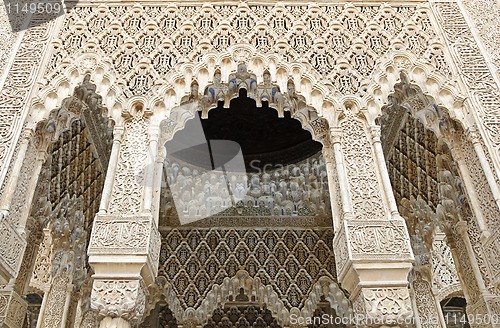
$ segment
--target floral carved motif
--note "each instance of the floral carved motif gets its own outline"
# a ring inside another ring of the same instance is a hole
[[[92,309],[97,310],[101,316],[121,317],[127,320],[136,320],[141,318],[143,314],[145,306],[145,295],[140,280],[95,280],[93,286],[91,298],[92,304]]]
[[[0,234],[3,238],[0,238],[0,262],[2,266],[10,275],[15,276],[19,270],[26,245],[26,242],[11,225],[7,220],[0,220]]]
[[[385,206],[381,196],[381,192],[375,168],[374,156],[371,145],[368,138],[368,134],[362,122],[351,113],[341,123],[343,134],[341,143],[347,174],[349,186],[355,218],[359,220],[380,220],[385,218]]]
[[[4,324],[8,327],[22,327],[25,318],[25,314],[27,310],[27,305],[26,301],[22,298],[14,291],[0,290],[0,323]]]
[[[396,323],[396,320],[403,320],[413,317],[413,312],[408,288],[367,288],[362,290],[356,305],[358,308],[364,308],[367,312],[355,312],[358,313],[366,313],[368,319],[371,318],[377,318],[377,320],[381,320],[386,324],[390,325]]]
[[[70,280],[71,278],[67,271],[59,273],[52,281],[51,287],[47,295],[47,303],[43,315],[43,327],[52,328],[56,328],[61,327],[64,314],[64,310],[68,291],[68,288],[70,288]]]
[[[432,253],[432,275],[433,279],[432,284],[436,294],[438,300],[442,300],[447,296],[461,289],[460,283],[451,251],[449,247],[442,238],[443,236],[438,234],[438,238],[434,239]]]
[[[485,243],[483,247],[488,266],[490,270],[491,277],[496,285],[500,285],[500,231],[498,228],[489,238]]]
[[[136,116],[125,122],[125,130],[123,138],[123,143],[120,149],[119,161],[117,167],[111,197],[109,208],[109,213],[124,213],[131,214],[139,212],[141,207],[144,187],[145,168],[147,164],[148,149],[149,139],[147,131],[147,120],[141,116]]]
[[[430,284],[419,276],[414,280],[412,284],[416,302],[418,313],[418,317],[422,328],[435,328],[442,327],[439,318],[438,312],[436,312],[441,310],[436,308],[436,303],[434,297],[432,293]]]
[[[50,280],[52,251],[51,253],[51,238],[50,233],[46,231],[36,257],[32,275],[30,283],[30,288],[34,288],[42,293],[45,289]]]

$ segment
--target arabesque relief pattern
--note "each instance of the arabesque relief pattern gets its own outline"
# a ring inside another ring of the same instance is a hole
[[[292,307],[302,308],[315,282],[322,277],[328,277],[335,281],[335,260],[333,256],[333,231],[329,229],[275,229],[271,230],[245,229],[175,229],[162,232],[162,249],[160,255],[159,275],[167,278],[178,296],[184,310],[189,307],[198,308],[213,284],[223,284],[225,277],[234,277],[239,270],[246,270],[252,278],[259,278],[262,284],[272,286],[289,311]]]
[[[450,49],[451,55],[462,73],[462,79],[467,87],[474,108],[473,115],[478,117],[481,127],[481,134],[486,137],[487,142],[491,156],[495,161],[498,176],[498,165],[500,138],[499,125],[500,119],[499,111],[500,97],[499,88],[480,50],[460,9],[458,3],[450,2],[436,2],[433,5],[446,42]]]
[[[29,110],[29,94],[34,84],[37,74],[40,69],[40,63],[44,54],[54,26],[54,21],[50,21],[36,26],[32,26],[24,32],[22,40],[12,63],[8,74],[0,92],[0,162],[5,163],[10,163],[14,149],[25,115]],[[0,168],[0,185],[4,185],[8,166],[3,164]],[[47,18],[36,14],[32,16],[30,24],[35,25],[41,20],[43,21]],[[9,46],[8,47],[2,49],[8,50]]]
[[[449,61],[444,47],[434,29],[429,9],[422,5],[391,6],[386,4],[378,6],[275,5],[248,5],[243,2],[238,5],[116,5],[80,6],[68,14],[60,32],[53,40],[48,67],[43,68],[45,85],[40,87],[34,101],[36,110],[46,114],[68,94],[83,73],[94,71],[104,102],[111,109],[110,114],[125,131],[120,150],[116,153],[118,164],[116,174],[111,176],[109,206],[104,204],[102,214],[113,214],[95,221],[111,228],[99,230],[96,223],[93,238],[109,237],[103,251],[130,253],[126,242],[139,238],[150,238],[142,251],[151,257],[146,264],[154,277],[160,246],[154,219],[147,217],[148,231],[139,235],[130,234],[135,221],[125,217],[123,230],[114,219],[120,215],[140,214],[147,189],[141,186],[148,173],[143,171],[151,141],[148,128],[151,123],[142,114],[128,115],[131,98],[145,100],[147,109],[168,109],[196,99],[208,86],[214,86],[217,71],[224,84],[239,62],[252,60],[247,66],[256,76],[257,84],[276,84],[282,94],[295,93],[303,99],[301,106],[314,108],[318,114],[334,121],[335,110],[347,104],[345,98],[373,100],[372,74],[397,51],[407,55],[398,57],[390,68],[410,70],[417,60],[438,71],[441,77],[451,78],[456,64],[462,71],[461,76],[471,91],[472,113],[478,113],[479,133],[488,137],[486,143],[493,158],[493,171],[498,163],[498,94],[492,76],[478,50],[456,3],[432,3],[441,25],[446,28],[445,38],[451,45],[454,62]],[[343,216],[352,204],[353,220],[345,220],[336,243],[340,275],[355,260],[385,260],[396,249],[402,249],[400,261],[409,264],[412,255],[403,220],[389,220],[398,214],[388,203],[387,184],[381,175],[384,171],[383,163],[377,163],[376,132],[368,130],[366,124],[348,109],[342,127],[341,146],[345,165],[349,202],[343,195]],[[21,110],[30,105],[29,96],[46,43],[54,22],[30,29],[25,35],[0,95],[0,130],[2,162],[9,162],[24,115]],[[93,284],[93,307],[112,321],[141,319],[145,307],[147,287],[137,273],[134,279],[127,277],[121,280],[102,277]],[[403,280],[393,287],[368,286],[352,299],[356,313],[372,313],[392,321],[397,315],[411,316],[410,296]],[[468,243],[458,238],[451,247],[457,258],[465,260],[461,267],[471,301],[480,300],[482,287],[467,252]],[[498,266],[484,263],[485,256],[476,255],[486,284],[491,288],[491,276],[497,276]],[[470,231],[474,252],[484,252],[479,247],[479,235]],[[28,183],[31,167],[25,167],[20,184]],[[487,305],[480,301],[473,312],[480,313]],[[443,98],[457,95],[452,91],[442,91]],[[7,175],[7,166],[0,171],[0,182]],[[361,230],[355,221],[372,224]],[[41,160],[36,154],[27,164]],[[337,155],[337,175],[342,167]],[[95,247],[90,254],[95,257],[100,254]],[[467,37],[462,45],[457,34]],[[199,88],[188,99],[194,85]],[[424,74],[414,70],[417,79]],[[359,152],[355,153],[348,148],[352,145]],[[2,230],[15,233],[10,226]],[[441,88],[430,83],[429,89]],[[471,213],[469,222],[476,223]],[[475,225],[469,230],[480,231]],[[459,97],[452,103],[461,103]],[[343,179],[334,179],[340,185]]]

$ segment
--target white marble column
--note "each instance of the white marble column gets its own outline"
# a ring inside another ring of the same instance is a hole
[[[131,327],[141,320],[144,313],[148,285],[152,283],[156,277],[161,243],[156,221],[151,212],[153,183],[157,143],[156,135],[151,129],[151,122],[140,106],[136,106],[136,110],[123,121],[118,129],[124,132],[122,138],[116,137],[107,175],[101,209],[94,221],[88,252],[90,264],[94,271],[91,298],[91,308],[98,312],[101,328]]]
[[[332,135],[342,195],[350,199],[343,200],[344,214],[341,226],[334,239],[334,247],[337,266],[337,275],[342,288],[348,290],[357,320],[356,325],[360,327],[409,326],[413,317],[413,309],[408,287],[408,274],[412,267],[413,255],[405,222],[397,215],[392,215],[397,211],[389,195],[384,177],[388,177],[385,166],[378,163],[384,158],[378,157],[377,142],[372,143],[371,133],[365,121],[347,109],[345,117],[340,123],[338,129],[332,129]]]

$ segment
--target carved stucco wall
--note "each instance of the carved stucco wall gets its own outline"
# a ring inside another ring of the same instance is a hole
[[[66,87],[75,83],[75,76],[68,78],[68,69],[79,55],[85,53],[93,55],[81,61],[80,70],[92,70],[100,59],[112,64],[105,73],[102,69],[96,70],[96,79],[103,83],[100,88],[106,92],[104,102],[113,102],[118,99],[157,91],[174,95],[170,106],[178,103],[193,79],[197,79],[201,89],[210,81],[214,62],[205,62],[203,70],[182,63],[201,63],[201,54],[210,53],[216,56],[232,45],[246,43],[250,46],[231,55],[236,61],[247,58],[252,50],[263,59],[253,61],[258,77],[262,73],[260,65],[268,65],[271,52],[283,58],[282,64],[310,62],[309,76],[300,73],[307,71],[302,67],[272,67],[276,62],[271,60],[271,73],[273,81],[279,81],[283,74],[293,77],[295,87],[303,93],[308,103],[319,108],[330,108],[340,102],[343,95],[352,93],[365,100],[361,103],[370,102],[369,77],[376,69],[389,49],[404,49],[437,68],[444,77],[454,71],[433,25],[433,18],[424,6],[345,6],[298,6],[266,5],[249,7],[244,4],[228,6],[176,6],[172,4],[166,7],[146,6],[81,7],[74,10],[65,18],[66,22],[53,45],[54,50],[45,73],[49,86],[43,87],[42,97],[34,102],[41,105],[40,111],[48,105],[46,96],[61,97],[50,92],[63,93]],[[495,126],[485,119],[486,134]],[[7,155],[12,153],[14,147],[6,142]],[[317,83],[325,77],[334,83]],[[144,61],[148,55],[152,56],[151,65]],[[445,4],[441,3],[433,7],[439,11]],[[111,91],[111,83],[120,86]],[[16,119],[7,117],[7,122],[12,123]],[[50,23],[38,27],[43,31]],[[30,43],[25,34],[23,43]],[[280,89],[285,90],[287,86],[282,84]],[[280,42],[279,35],[286,36]],[[6,140],[10,134],[6,131]]]
[[[437,47],[437,54],[430,50],[435,36],[427,16],[415,12],[413,7],[398,7],[395,11],[380,9],[381,13],[377,16],[378,7],[364,6],[359,11],[350,6],[326,8],[320,10],[319,21],[313,16],[319,13],[304,6],[298,6],[297,12],[285,16],[289,28],[293,26],[292,21],[307,13],[311,25],[303,23],[304,27],[302,31],[297,28],[291,33],[292,37],[302,34],[305,39],[316,39],[318,33],[328,33],[328,40],[341,47],[347,44],[348,48],[334,54],[326,52],[320,42],[297,55],[285,47],[280,50],[281,43],[276,43],[276,35],[280,35],[279,24],[271,28],[260,29],[255,19],[253,25],[240,25],[240,20],[235,18],[235,6],[223,6],[215,11],[216,20],[212,17],[208,27],[213,29],[215,44],[192,43],[185,37],[188,32],[196,32],[197,26],[193,29],[177,25],[171,39],[164,35],[165,39],[155,41],[155,24],[166,24],[161,28],[166,28],[171,24],[178,24],[185,15],[193,15],[193,8],[186,6],[179,10],[175,9],[173,17],[169,17],[169,9],[146,8],[118,6],[110,10],[102,6],[98,8],[81,8],[67,18],[67,22],[61,33],[61,40],[55,41],[56,53],[52,58],[47,72],[51,85],[45,89],[59,91],[62,84],[56,77],[65,75],[64,71],[67,66],[63,62],[64,57],[71,63],[79,53],[86,52],[119,64],[109,70],[111,75],[125,77],[118,84],[123,92],[122,97],[130,97],[144,93],[149,94],[159,90],[173,92],[181,96],[186,93],[185,87],[189,85],[189,79],[183,80],[177,85],[161,88],[165,82],[158,79],[162,76],[162,69],[180,68],[182,63],[172,64],[173,55],[167,51],[174,51],[176,57],[184,56],[184,60],[196,62],[205,44],[215,54],[220,53],[221,42],[240,39],[241,35],[230,36],[230,31],[236,21],[236,27],[242,27],[237,33],[253,36],[251,49],[258,49],[259,54],[274,51],[284,56],[292,54],[296,58],[285,58],[290,61],[305,59],[310,60],[314,70],[313,78],[301,80],[300,72],[293,77],[303,94],[310,94],[308,102],[323,106],[322,99],[325,90],[313,90],[311,81],[315,82],[325,78],[335,81],[335,85],[326,85],[332,93],[340,97],[344,93],[355,93],[362,98],[364,91],[364,82],[370,76],[365,67],[374,68],[384,52],[376,47],[388,48],[398,43],[394,35],[409,42],[408,51],[425,58],[443,71],[450,71],[443,54]],[[34,71],[22,69],[33,64],[18,60],[14,65],[18,64],[17,70],[11,70],[12,80],[8,78],[0,100],[0,104],[9,104],[18,107],[6,109],[2,108],[7,123],[2,125],[6,132],[1,134],[8,141],[2,144],[7,146],[5,154],[12,154],[16,133],[11,127],[19,127],[22,108],[28,98],[28,93],[33,81]],[[495,105],[498,109],[498,100],[494,94],[490,95],[491,85],[486,80],[487,88],[476,90],[480,107],[488,109],[484,123],[491,141],[495,142],[495,132],[497,120]],[[442,11],[440,18],[442,24],[449,24],[452,33],[458,28],[463,29],[462,18],[454,3],[441,3],[435,6],[438,12]],[[482,67],[478,69],[468,66],[468,52],[459,47],[458,55],[454,57],[470,76],[474,83],[479,79],[490,76]],[[25,44],[43,48],[44,42],[48,39],[46,31],[47,25],[38,30],[34,29],[25,34],[32,37]],[[159,60],[149,65],[141,65],[141,57],[126,57],[128,50],[134,54],[157,53]],[[361,31],[367,26],[366,39],[361,42],[353,42],[354,37],[345,31],[353,29]],[[269,8],[252,8],[259,20],[267,18]],[[344,19],[334,28],[323,26],[321,22],[332,20],[331,16]],[[220,24],[215,30],[214,21],[221,22],[223,18],[231,19],[228,30],[224,24]],[[122,48],[112,46],[120,37],[122,41],[132,40]],[[94,69],[96,60],[91,58],[86,63],[85,69]],[[402,26],[413,20],[418,26],[414,29]],[[244,52],[233,55],[235,60],[243,58],[249,54]],[[197,79],[206,78],[208,84],[211,75],[198,74]],[[372,45],[370,40],[372,32],[378,35]],[[170,73],[170,81],[177,81],[174,73]],[[296,40],[290,40],[292,47],[297,47]],[[35,55],[44,51],[30,49]],[[454,42],[453,36],[446,35],[449,41]],[[342,35],[348,35],[350,39],[342,40]],[[133,69],[121,64],[129,62]],[[273,71],[274,79],[280,72]],[[401,66],[412,65],[402,61]],[[126,24],[138,24],[135,28]],[[481,62],[481,56],[473,58]],[[357,51],[365,52],[359,57]],[[377,22],[378,17],[387,17]],[[141,20],[145,18],[153,19],[148,21]],[[111,84],[110,79],[103,82]],[[259,12],[268,12],[259,16]],[[21,79],[13,79],[21,75]],[[333,104],[337,100],[330,99]],[[176,100],[168,105],[176,104]],[[161,43],[163,48],[157,48]],[[190,72],[185,69],[182,73]],[[195,22],[202,22],[201,18]],[[14,116],[8,114],[14,112]]]
[[[462,2],[471,21],[473,27],[477,29],[476,35],[478,35],[481,43],[485,46],[486,50],[490,57],[498,79],[498,71],[500,68],[500,49],[499,45],[500,39],[500,31],[498,28],[500,25],[500,3],[495,0],[466,0]]]

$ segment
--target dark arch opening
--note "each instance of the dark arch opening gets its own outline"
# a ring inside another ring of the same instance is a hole
[[[197,117],[186,122],[184,129],[176,133],[171,141],[165,144],[168,153],[170,149],[183,149],[179,152],[176,152],[175,157],[187,163],[203,168],[210,168],[211,164],[208,152],[213,151],[209,149],[212,140],[228,140],[233,141],[240,146],[244,159],[246,172],[256,172],[262,169],[282,165],[293,164],[310,157],[320,151],[322,147],[321,143],[313,140],[310,132],[303,129],[299,121],[291,117],[290,112],[285,112],[283,117],[278,117],[277,111],[264,102],[262,107],[257,107],[255,100],[248,98],[246,89],[240,89],[239,96],[231,101],[229,109],[223,107],[223,102],[219,102],[218,107],[209,111],[208,119],[201,119],[201,112],[197,113]],[[200,144],[195,147],[185,145],[192,145],[194,135],[199,135],[199,119],[203,130],[204,137],[208,140],[208,144]],[[238,150],[230,149],[224,149],[229,153]]]

